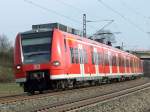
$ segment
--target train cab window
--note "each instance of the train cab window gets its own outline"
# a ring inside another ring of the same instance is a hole
[[[47,32],[43,32],[29,33],[21,34],[21,41],[23,56],[23,63],[26,64],[34,64],[45,63],[49,63],[51,56],[51,48],[52,42],[53,32],[49,31],[45,31]]]

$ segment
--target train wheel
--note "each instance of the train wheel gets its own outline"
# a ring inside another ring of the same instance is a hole
[[[135,78],[135,76],[131,76],[131,80],[134,80]]]
[[[67,88],[71,88],[69,89],[74,88],[74,81],[72,80],[67,80],[67,84],[66,82]]]
[[[100,80],[102,79],[98,80],[98,85],[102,85],[102,80]]]
[[[60,85],[61,83],[60,88],[64,90],[66,86],[66,82],[62,80],[60,83]]]
[[[58,80],[56,83],[56,88],[59,89],[65,89],[66,85],[64,80]]]
[[[39,91],[40,94],[43,94],[43,91]]]
[[[32,91],[28,91],[27,95],[28,94],[30,96],[35,94],[35,91],[33,89]]]
[[[117,78],[117,82],[121,82],[121,78]]]

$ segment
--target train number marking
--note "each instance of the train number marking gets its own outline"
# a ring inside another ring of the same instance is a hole
[[[34,67],[34,69],[40,69],[40,67],[41,69],[40,64],[35,64]]]

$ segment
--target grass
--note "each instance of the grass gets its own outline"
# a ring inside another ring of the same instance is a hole
[[[17,94],[23,93],[23,91],[22,87],[19,86],[19,84],[13,83],[0,83],[0,96],[5,96]]]
[[[6,96],[11,95],[23,93],[23,91],[22,87],[20,87],[18,83],[17,85],[14,81],[14,77],[12,68],[0,66],[0,98],[2,96]],[[9,83],[12,82],[14,83]]]

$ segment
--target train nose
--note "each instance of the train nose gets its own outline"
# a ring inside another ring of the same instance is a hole
[[[49,89],[50,85],[50,77],[49,70],[37,70],[35,71],[29,71],[25,74],[27,74],[27,80],[24,87],[26,91],[32,94],[35,92],[33,91],[39,91],[40,93],[45,90]]]

